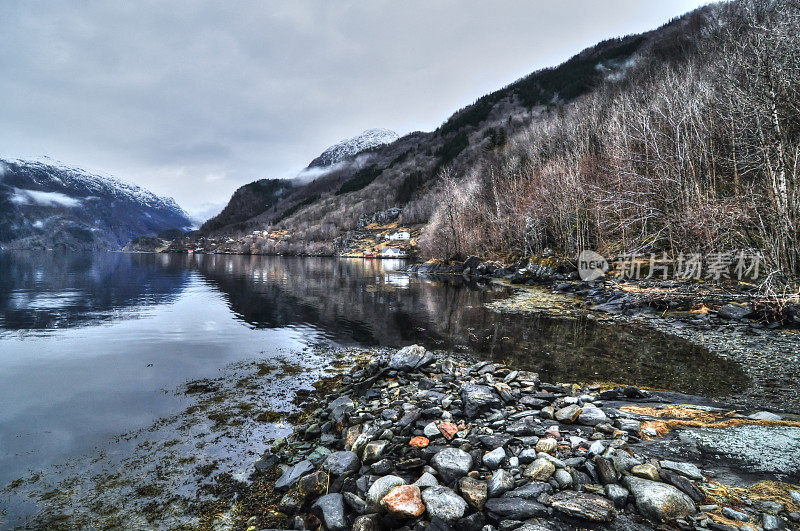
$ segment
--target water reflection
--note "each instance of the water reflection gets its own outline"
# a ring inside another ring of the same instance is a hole
[[[346,260],[249,257],[243,256],[196,256],[187,259],[187,264],[226,294],[232,309],[239,317],[254,327],[277,327],[303,324],[319,329],[326,338],[338,342],[355,342],[371,345],[398,346],[418,342],[433,348],[448,348],[465,350],[539,371],[544,378],[557,381],[595,381],[629,383],[711,396],[730,395],[747,385],[747,379],[739,366],[678,338],[639,326],[599,324],[588,320],[500,314],[487,310],[484,303],[509,295],[506,288],[494,285],[480,285],[459,277],[421,279],[394,272],[397,262],[352,259]]]
[[[622,382],[714,396],[730,395],[748,384],[739,366],[677,338],[637,326],[601,325],[589,320],[498,314],[486,309],[484,303],[509,295],[506,287],[478,284],[456,276],[425,280],[396,272],[401,260],[380,260],[211,255],[158,255],[29,253],[0,255],[0,331],[78,329],[137,315],[144,309],[174,302],[194,278],[203,281],[192,289],[220,293],[230,310],[230,318],[208,319],[190,340],[222,346],[239,321],[254,330],[303,330],[304,337],[346,344],[400,346],[418,342],[430,347],[467,350],[541,372],[544,378],[561,381],[588,380]],[[124,355],[132,356],[164,338],[144,336],[126,347]],[[169,314],[157,325],[168,331],[183,319],[199,318],[202,313],[198,307],[197,316]],[[84,349],[93,349],[91,334],[83,336]]]
[[[136,311],[146,307],[171,302],[183,289],[190,273],[183,265],[165,257],[132,256],[119,253],[99,253],[14,252],[0,254],[0,331],[44,331],[85,326],[134,316]]]

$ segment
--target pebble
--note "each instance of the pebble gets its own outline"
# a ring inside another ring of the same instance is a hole
[[[435,486],[424,490],[422,493],[422,500],[429,514],[433,518],[438,518],[445,522],[453,522],[464,516],[467,508],[467,503],[451,489],[443,486]]]

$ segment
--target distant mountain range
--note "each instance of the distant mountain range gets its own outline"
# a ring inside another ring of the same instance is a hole
[[[13,249],[42,249],[55,248],[78,249],[118,249],[135,237],[154,235],[173,229],[188,231],[193,227],[189,217],[171,198],[161,197],[141,187],[110,177],[92,174],[82,170],[47,162],[0,159],[0,248]]]

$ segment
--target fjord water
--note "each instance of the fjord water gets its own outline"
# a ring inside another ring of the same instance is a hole
[[[265,257],[255,256],[30,252],[0,254],[0,488],[27,472],[54,465],[72,456],[90,454],[117,435],[151,424],[156,419],[182,409],[181,397],[168,392],[188,380],[212,376],[233,361],[299,352],[316,343],[398,346],[419,342],[431,348],[463,350],[538,371],[549,381],[615,381],[712,396],[729,395],[747,383],[739,366],[679,340],[644,328],[625,325],[604,325],[582,319],[500,314],[485,308],[486,303],[509,295],[508,287],[477,284],[459,277],[419,278],[395,271],[402,262],[354,259]]]

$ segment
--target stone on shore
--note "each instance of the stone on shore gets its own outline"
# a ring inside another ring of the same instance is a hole
[[[501,407],[502,403],[499,397],[492,388],[483,385],[479,385],[472,383],[466,383],[460,387],[459,394],[463,404],[464,415],[469,419],[473,419],[482,413],[491,409]]]
[[[487,501],[486,505],[486,509],[492,513],[506,519],[517,520],[523,520],[547,514],[547,508],[541,504],[535,501],[522,498],[510,498],[492,498]]]
[[[422,499],[428,513],[431,518],[438,518],[445,522],[451,523],[463,517],[467,508],[467,503],[451,489],[443,486],[437,486],[426,489],[422,492]]]
[[[665,484],[631,476],[623,478],[623,483],[632,494],[636,502],[636,506],[643,515],[653,520],[664,522],[670,522],[693,514],[697,511],[694,502],[685,494],[675,487]]]
[[[499,447],[485,454],[484,453],[482,460],[484,464],[488,467],[493,470],[499,468],[502,462],[506,457],[506,451],[501,447]]]
[[[344,503],[342,494],[336,493],[331,493],[323,496],[316,500],[311,507],[311,511],[323,522],[328,530],[335,531],[345,531],[348,527],[345,515]]]
[[[547,481],[555,471],[555,465],[550,460],[543,458],[538,458],[524,470],[523,476],[534,480],[535,481]]]
[[[459,489],[462,496],[471,507],[479,511],[483,509],[488,496],[488,491],[487,482],[469,477],[464,477],[459,482]]]
[[[357,472],[361,465],[358,455],[351,451],[337,451],[328,455],[322,464],[322,468],[334,477],[340,476],[349,472]]]
[[[458,479],[466,475],[470,470],[472,466],[472,456],[462,450],[455,448],[445,448],[437,453],[431,460],[431,464],[437,471],[440,477],[445,484],[449,484]]]
[[[377,506],[382,499],[395,487],[405,484],[405,480],[397,476],[391,475],[378,478],[372,485],[367,492],[367,504],[371,506]]]
[[[311,472],[315,469],[313,465],[309,460],[304,460],[287,469],[275,483],[274,488],[277,489],[283,489],[290,488],[298,482],[302,476]]]
[[[659,462],[661,468],[676,472],[690,479],[699,480],[703,480],[703,474],[697,466],[690,463],[686,463],[667,460],[663,460]]]
[[[391,358],[389,362],[389,368],[401,371],[411,371],[426,365],[434,359],[433,354],[429,352],[423,347],[419,345],[412,345],[403,348],[396,352]]]
[[[555,412],[555,419],[560,422],[567,423],[571,423],[577,420],[582,411],[581,407],[576,404],[572,404],[567,406],[560,409]]]
[[[501,469],[496,471],[488,482],[488,496],[493,498],[498,497],[513,489],[515,484],[514,478],[511,473],[503,469]]]
[[[401,485],[393,488],[382,499],[380,503],[383,508],[391,515],[397,518],[403,519],[408,518],[415,518],[419,516],[425,511],[425,507],[422,502],[420,487],[413,485]]]
[[[555,510],[573,517],[596,522],[610,522],[616,517],[616,511],[614,506],[609,500],[597,495],[563,491],[552,496],[551,501],[551,505]]]

